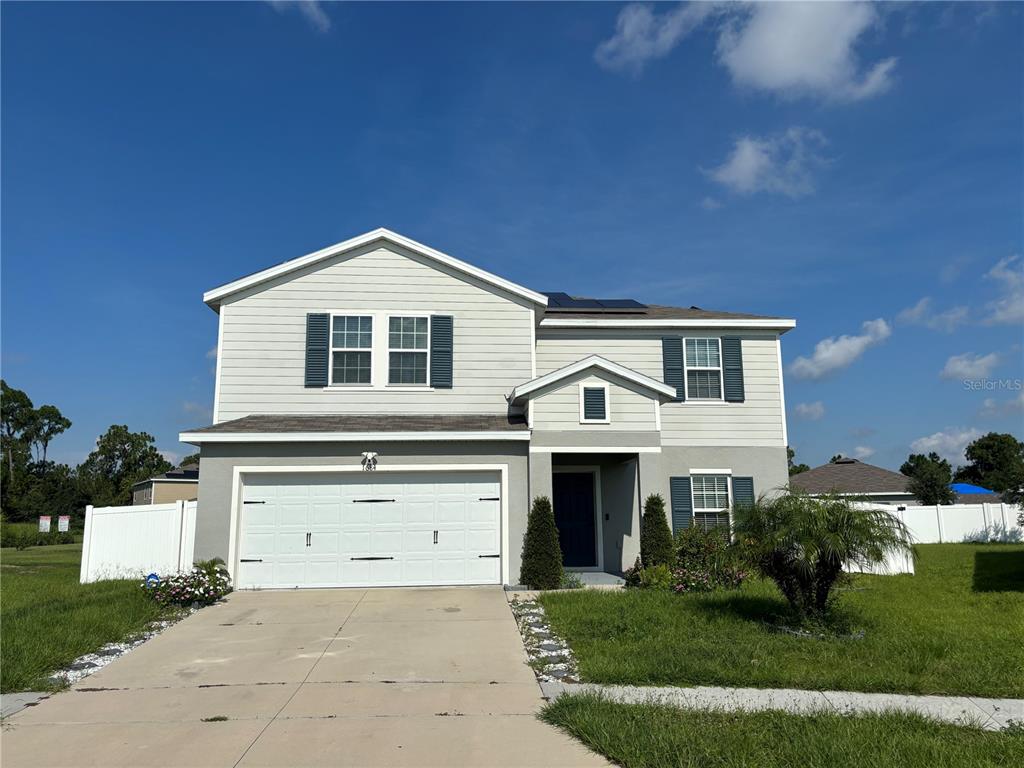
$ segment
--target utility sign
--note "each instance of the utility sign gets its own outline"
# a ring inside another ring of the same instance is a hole
[[[69,515],[62,515],[58,517],[58,532],[69,532],[70,517]]]
[[[48,533],[51,529],[51,516],[39,516],[39,532]]]

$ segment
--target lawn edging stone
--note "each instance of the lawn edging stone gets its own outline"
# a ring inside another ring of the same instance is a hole
[[[579,683],[579,674],[575,658],[567,643],[552,631],[543,608],[537,600],[532,598],[522,599],[511,597],[509,604],[520,632],[529,663],[540,683],[555,682]]]

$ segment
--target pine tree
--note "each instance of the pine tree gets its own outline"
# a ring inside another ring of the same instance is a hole
[[[665,506],[663,496],[656,494],[652,494],[645,501],[640,533],[641,559],[644,568],[660,565],[665,565],[671,568],[674,564],[674,546],[665,511]]]
[[[550,500],[545,496],[535,498],[528,518],[526,534],[524,538],[520,576],[520,583],[535,589],[557,589],[561,584],[563,569],[561,551],[558,538],[558,533]]]

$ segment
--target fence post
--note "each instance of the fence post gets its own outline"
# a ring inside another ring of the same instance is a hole
[[[937,504],[934,508],[936,512],[937,524],[939,536],[939,543],[944,543],[944,531],[942,517],[941,506]]]
[[[184,557],[186,521],[185,504],[184,500],[176,500],[176,508],[178,516],[179,538],[178,547],[177,572],[181,573],[184,569],[183,564]]]
[[[93,505],[87,505],[85,511],[85,519],[83,535],[83,542],[80,569],[80,583],[86,583],[88,574],[89,558],[89,554],[91,546],[91,540],[93,516]]]
[[[982,507],[983,523],[985,530],[985,538],[986,542],[991,542],[993,537],[991,527],[991,518],[989,512],[989,504],[983,502]]]

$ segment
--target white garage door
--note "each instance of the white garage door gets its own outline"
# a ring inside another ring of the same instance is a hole
[[[244,477],[239,544],[238,586],[242,588],[501,584],[500,485],[497,473],[459,472],[362,472],[329,474],[255,474]]]

